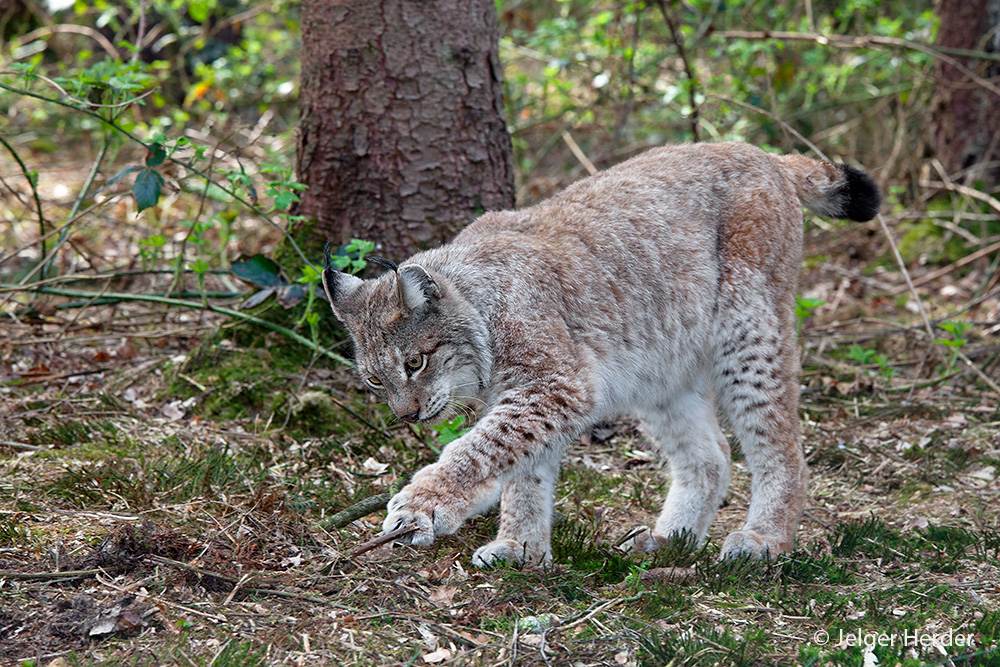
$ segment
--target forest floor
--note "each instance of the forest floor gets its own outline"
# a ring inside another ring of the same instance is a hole
[[[222,315],[149,303],[42,297],[5,311],[0,334],[0,663],[28,665],[546,665],[1000,665],[1000,392],[1000,290],[988,256],[932,275],[942,264],[911,269],[931,323],[966,322],[969,328],[929,336],[875,223],[810,229],[801,293],[809,299],[803,314],[803,443],[811,469],[809,501],[795,552],[769,563],[716,562],[720,541],[745,519],[750,478],[736,454],[733,486],[702,551],[675,548],[649,557],[625,557],[613,547],[633,526],[654,521],[668,481],[640,433],[630,423],[586,437],[569,451],[558,488],[554,564],[548,569],[475,570],[469,556],[495,532],[496,515],[478,518],[425,550],[389,544],[358,550],[380,532],[381,511],[337,529],[323,522],[333,514],[389,487],[435,457],[438,434],[401,425],[363,391],[349,369],[297,352],[277,333],[261,334]],[[105,293],[163,293],[170,277],[143,274],[100,282]],[[127,257],[130,247],[112,227],[97,240],[110,256]]]

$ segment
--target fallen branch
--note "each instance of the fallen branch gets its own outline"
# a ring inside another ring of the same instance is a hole
[[[366,498],[322,521],[319,526],[325,530],[332,530],[341,528],[356,520],[385,508],[392,495],[391,493],[381,493]]]
[[[322,530],[333,530],[341,528],[354,521],[385,508],[388,502],[406,483],[409,479],[409,475],[403,475],[391,484],[387,492],[370,496],[322,521],[319,526]]]
[[[28,581],[47,581],[86,578],[109,572],[114,572],[117,568],[96,569],[47,572],[39,572],[35,573],[0,570],[0,579],[6,579]]]

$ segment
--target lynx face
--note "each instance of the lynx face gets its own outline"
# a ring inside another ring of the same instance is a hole
[[[324,272],[324,286],[354,340],[358,372],[369,388],[385,400],[399,419],[408,422],[440,423],[452,417],[465,406],[475,402],[487,383],[492,361],[482,320],[457,293],[443,291],[438,282],[422,267],[411,264],[366,285],[356,278],[330,270]]]

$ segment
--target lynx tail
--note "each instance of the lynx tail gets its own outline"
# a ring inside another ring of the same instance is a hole
[[[868,174],[847,165],[814,160],[797,155],[776,156],[777,161],[788,171],[794,181],[796,193],[804,206],[818,215],[861,222],[870,220],[877,215],[881,202],[881,196],[875,182]]]

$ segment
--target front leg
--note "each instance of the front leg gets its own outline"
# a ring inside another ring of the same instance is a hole
[[[587,424],[585,394],[581,386],[557,377],[547,381],[544,385],[533,385],[506,392],[472,430],[446,447],[437,462],[419,471],[410,483],[388,502],[388,514],[383,524],[383,531],[388,532],[410,524],[416,529],[401,540],[419,546],[430,545],[436,536],[454,533],[466,519],[494,503],[501,487],[508,487],[508,482],[531,469],[536,462],[552,460],[557,471],[559,453],[566,442]],[[514,498],[523,494],[516,483],[505,495],[504,511],[501,518],[503,539],[544,542],[547,553],[548,531],[543,528],[525,530],[523,521],[510,519],[513,515],[506,509]],[[555,477],[554,471],[528,495],[537,496],[543,491],[550,496]],[[531,504],[518,501],[514,505],[525,507]]]
[[[554,491],[558,476],[561,451],[554,448],[532,458],[513,475],[504,487],[501,499],[499,531],[495,540],[479,548],[472,557],[473,565],[483,568],[493,567],[502,562],[514,565],[548,565],[552,562],[551,537]]]

